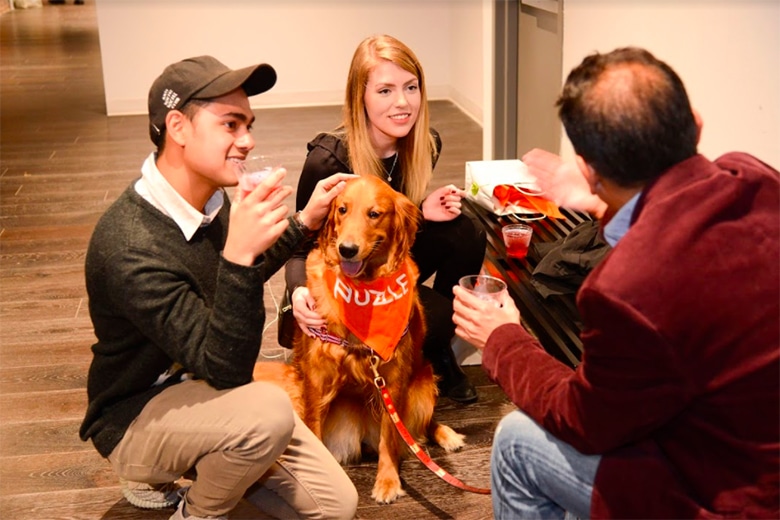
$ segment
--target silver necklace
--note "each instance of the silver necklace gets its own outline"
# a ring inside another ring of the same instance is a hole
[[[392,175],[396,166],[398,157],[398,153],[396,152],[391,168],[389,172],[387,172],[387,181],[390,182],[392,181]]]

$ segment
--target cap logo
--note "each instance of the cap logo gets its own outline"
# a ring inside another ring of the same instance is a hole
[[[169,109],[172,109],[176,107],[180,101],[179,95],[170,89],[165,89],[162,95],[162,99],[163,105]]]

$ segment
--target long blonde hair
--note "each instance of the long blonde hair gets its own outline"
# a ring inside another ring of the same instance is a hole
[[[430,120],[423,69],[415,54],[403,43],[390,35],[373,35],[360,42],[353,56],[348,76],[341,126],[337,133],[346,140],[351,168],[355,173],[363,175],[368,174],[384,177],[385,173],[381,159],[372,146],[368,132],[369,125],[365,105],[365,95],[369,74],[374,67],[384,60],[395,64],[417,77],[421,99],[418,117],[410,133],[397,141],[397,149],[401,166],[401,191],[417,205],[422,201],[432,176],[434,154],[437,153],[435,141],[430,132]]]

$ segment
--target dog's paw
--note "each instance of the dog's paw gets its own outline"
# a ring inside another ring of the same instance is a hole
[[[434,441],[448,452],[456,451],[465,446],[465,436],[456,432],[448,426],[440,424],[439,423],[434,434]]]
[[[388,504],[393,502],[398,498],[406,495],[406,493],[401,486],[400,479],[396,478],[389,478],[383,479],[377,478],[372,491],[371,497],[375,499],[377,503],[384,504]]]

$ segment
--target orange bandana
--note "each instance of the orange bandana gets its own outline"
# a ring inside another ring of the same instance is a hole
[[[369,282],[355,281],[348,277],[337,277],[335,272],[326,269],[324,277],[328,288],[335,300],[345,325],[352,333],[374,351],[385,361],[391,358],[398,343],[406,330],[412,307],[413,282],[410,277],[408,258],[398,271],[386,277]]]

